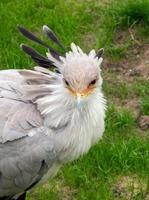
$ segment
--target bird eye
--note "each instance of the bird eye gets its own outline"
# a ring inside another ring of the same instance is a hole
[[[91,86],[95,85],[95,84],[97,80],[95,78],[94,80],[90,82],[89,86]]]
[[[64,79],[65,84],[68,86],[69,86],[69,82],[68,81]]]

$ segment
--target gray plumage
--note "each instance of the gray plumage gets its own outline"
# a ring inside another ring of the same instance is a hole
[[[101,53],[99,58],[93,49],[87,56],[79,47],[72,43],[70,52],[66,53],[64,57],[55,58],[54,54],[47,52],[47,59],[29,49],[25,47],[28,54],[35,59],[43,61],[47,61],[53,65],[57,71],[46,70],[47,66],[39,67],[35,67],[34,70],[4,70],[0,71],[0,200],[9,200],[14,198],[20,200],[25,200],[25,192],[53,177],[61,166],[66,163],[75,159],[89,151],[90,147],[94,144],[101,138],[104,131],[104,123],[106,104],[101,88],[102,84],[102,79],[100,71],[100,65],[102,61]],[[31,34],[22,28],[21,29],[22,33]],[[34,36],[30,36],[35,40]]]
[[[39,87],[39,84],[48,83],[45,76],[39,73],[35,73],[30,71],[22,71],[21,74],[24,74],[24,77],[28,76],[24,82],[22,77],[17,71],[13,71],[1,71],[0,76],[0,144],[0,197],[7,196],[11,196],[15,194],[18,194],[27,189],[31,185],[35,182],[38,182],[51,166],[57,159],[56,153],[54,151],[54,147],[52,141],[49,136],[45,135],[46,130],[43,126],[43,119],[40,113],[33,102],[38,98],[46,95],[49,91]],[[32,137],[29,137],[28,134],[30,130],[36,131],[36,135]],[[36,74],[36,78],[34,77]],[[45,168],[44,170],[41,168]]]

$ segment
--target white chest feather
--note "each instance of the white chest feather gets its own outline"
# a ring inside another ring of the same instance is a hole
[[[46,117],[45,124],[48,128],[48,135],[51,137],[55,144],[55,149],[58,153],[59,157],[59,161],[61,164],[54,165],[43,179],[47,179],[51,177],[56,172],[60,165],[76,159],[80,156],[88,152],[91,146],[97,142],[102,136],[104,131],[105,105],[105,101],[103,97],[102,93],[95,93],[92,97],[82,104],[80,109],[77,108],[74,101],[65,101],[64,98],[58,101],[57,102],[57,97],[53,98],[53,102],[52,100],[45,110],[43,105],[43,113],[46,113]],[[49,104],[48,98],[47,101]]]
[[[77,107],[75,102],[73,101],[66,102],[62,100],[59,102],[57,102],[57,109],[48,108],[48,115],[46,123],[49,127],[49,134],[52,135],[55,141],[55,145],[58,152],[60,152],[60,160],[64,163],[73,160],[77,158],[85,153],[87,153],[91,146],[97,142],[101,138],[104,131],[105,106],[105,101],[102,94],[98,92],[94,94],[91,98],[83,102],[81,108]],[[53,127],[59,127],[59,130],[54,129],[53,131]]]
[[[78,110],[77,107],[73,114],[71,119],[71,123],[68,129],[67,128],[67,133],[65,133],[66,137],[64,137],[67,142],[66,142],[64,147],[68,149],[61,156],[61,160],[65,162],[67,162],[76,159],[85,153],[87,153],[90,148],[93,144],[97,143],[100,138],[102,137],[104,130],[105,107],[103,104],[102,104],[95,100],[93,105],[92,102],[87,104],[82,107],[82,110]]]

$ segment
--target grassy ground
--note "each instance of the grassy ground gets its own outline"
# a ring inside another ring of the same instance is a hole
[[[0,65],[2,69],[11,68],[27,68],[34,65],[32,61],[20,50],[19,44],[23,42],[28,42],[18,32],[16,28],[17,24],[21,24],[40,35],[42,25],[47,24],[56,32],[68,49],[70,42],[74,42],[80,45],[87,52],[94,47],[96,50],[100,47],[105,47],[105,59],[103,64],[104,92],[108,101],[108,108],[106,122],[106,130],[103,139],[95,146],[91,150],[88,154],[78,160],[64,167],[53,180],[43,186],[28,194],[28,200],[36,199],[41,200],[47,199],[58,200],[149,200],[149,121],[148,117],[149,113],[149,49],[149,0],[129,0],[123,1],[113,0],[87,0],[83,1],[79,0],[14,0],[1,0],[0,3]],[[44,49],[40,48],[35,45],[40,51],[44,53]]]

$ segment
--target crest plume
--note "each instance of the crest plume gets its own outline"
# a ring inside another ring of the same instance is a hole
[[[99,49],[99,50],[96,55],[96,56],[99,60],[100,56],[101,58],[104,52],[104,48],[103,48]]]
[[[50,68],[51,66],[57,68],[57,66],[55,66],[53,61],[48,58],[45,58],[45,57],[41,55],[36,51],[32,48],[24,44],[22,45],[21,46],[21,47],[25,53],[26,53],[39,65],[46,68]],[[24,35],[22,36],[24,36],[33,41],[47,48],[48,48],[48,50],[50,54],[54,60],[60,61],[60,54],[54,49],[49,45],[40,39],[31,32],[27,30],[23,27],[22,26],[18,26],[19,31]],[[56,37],[52,32],[51,30],[51,34],[54,42],[55,42],[59,43],[59,47],[60,46],[60,42],[59,41]],[[50,31],[50,29],[49,28],[48,31],[48,35]],[[54,40],[55,38],[55,41]]]
[[[21,47],[25,53],[26,53],[30,56],[31,56],[32,59],[40,66],[42,66],[46,68],[51,68],[49,67],[54,66],[52,62],[48,59],[45,57],[41,55],[36,51],[32,48],[24,44],[21,44]]]
[[[21,47],[25,53],[27,53],[38,65],[42,67],[51,69],[55,68],[55,72],[58,73],[56,72],[60,73],[61,70],[60,69],[61,64],[67,62],[67,60],[68,60],[75,57],[77,59],[79,59],[79,57],[88,57],[92,59],[97,61],[100,64],[102,61],[102,57],[104,50],[102,47],[96,54],[95,50],[91,50],[89,54],[84,53],[81,48],[73,43],[71,43],[71,51],[67,52],[66,52],[64,47],[53,31],[46,25],[44,25],[43,28],[44,33],[55,43],[64,51],[65,51],[66,55],[60,55],[55,49],[45,42],[40,39],[35,35],[31,32],[27,30],[22,26],[18,26],[19,31],[27,38],[47,48],[48,49],[47,58],[42,55],[32,48],[24,44],[21,45]]]
[[[56,36],[50,28],[46,25],[44,25],[43,28],[43,30],[48,37],[54,42],[63,50],[65,51],[65,48],[64,47]]]

